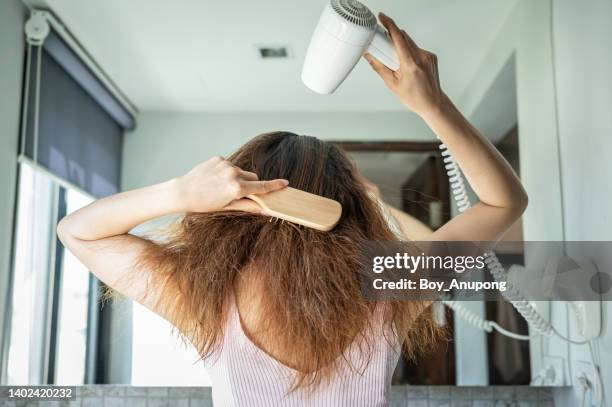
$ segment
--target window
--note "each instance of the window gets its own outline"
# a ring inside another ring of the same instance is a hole
[[[90,289],[94,284],[84,266],[58,243],[55,233],[56,225],[59,218],[91,202],[91,198],[79,192],[62,187],[49,176],[24,162],[20,167],[16,232],[15,241],[9,352],[7,371],[9,384],[83,384],[85,380],[88,345],[88,321],[91,301],[97,301],[97,291]]]
[[[92,291],[93,281],[91,275],[84,265],[68,250],[62,250],[59,287],[57,322],[57,339],[55,351],[55,383],[64,385],[84,382],[86,373],[88,334],[88,314],[90,309],[89,302],[97,297]],[[92,202],[92,198],[73,190],[67,190],[65,194],[66,214],[69,214]]]
[[[49,263],[53,251],[54,217],[52,211],[52,204],[57,191],[51,180],[36,172],[29,165],[21,165],[19,179],[17,223],[15,236],[14,263],[10,333],[7,379],[9,384],[36,384],[44,381],[45,371],[46,338],[50,278]]]
[[[84,265],[58,242],[55,231],[58,220],[93,201],[90,196],[59,184],[52,176],[24,162],[20,166],[16,231],[15,238],[13,281],[8,366],[8,384],[51,384],[71,385],[105,381],[104,377],[94,377],[95,363],[99,355],[96,341],[98,334],[98,314],[100,310],[97,280]],[[210,385],[210,380],[194,348],[183,343],[168,322],[137,303],[133,303],[132,324],[132,355],[124,361],[132,371],[131,385],[160,385],[203,386]],[[108,355],[107,348],[100,355]]]
[[[46,11],[32,10],[32,16],[50,21],[51,29],[44,41],[28,41],[23,86],[21,135],[19,145],[20,174],[11,277],[11,288],[7,322],[8,338],[6,373],[8,382],[14,384],[76,384],[106,380],[104,368],[97,370],[99,313],[97,282],[80,262],[57,241],[55,230],[58,219],[90,202],[93,197],[103,197],[118,191],[121,165],[124,130],[134,128],[134,106],[116,89],[112,91],[99,79],[100,69],[83,52],[69,32],[54,32],[58,21]]]

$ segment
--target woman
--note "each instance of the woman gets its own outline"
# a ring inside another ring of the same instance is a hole
[[[423,312],[429,303],[392,301],[375,303],[362,299],[357,274],[360,240],[391,240],[395,238],[351,163],[335,146],[310,138],[277,131],[255,138],[227,160],[220,157],[210,159],[183,176],[160,184],[122,193],[95,202],[63,219],[57,229],[62,242],[102,281],[126,297],[139,302],[169,320],[196,347],[209,368],[213,382],[213,400],[219,405],[387,405],[391,378],[401,347],[409,354],[428,348],[436,333],[428,313]],[[395,73],[369,55],[365,57],[400,101],[424,120],[453,153],[480,202],[433,233],[429,240],[458,240],[491,241],[498,239],[526,208],[527,197],[514,172],[496,149],[472,127],[440,89],[435,55],[419,48],[391,19],[381,14],[379,18],[391,34],[401,66]],[[248,195],[278,190],[288,185],[337,200],[343,205],[343,215],[337,227],[329,232],[320,232],[262,216],[253,202],[242,198]],[[141,223],[165,214],[187,213],[166,242],[159,244],[127,233]]]

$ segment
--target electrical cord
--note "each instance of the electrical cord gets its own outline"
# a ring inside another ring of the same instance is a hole
[[[506,284],[507,290],[501,292],[502,296],[513,305],[521,315],[537,333],[549,337],[554,335],[567,342],[578,345],[587,344],[589,340],[577,341],[562,334],[537,312],[535,308],[507,279],[506,271],[494,252],[490,251],[485,254],[485,263],[489,271],[495,280]],[[471,207],[471,204],[460,168],[444,143],[439,146],[450,184],[451,191],[460,213]],[[521,340],[529,340],[532,336],[522,335],[506,330],[493,321],[486,320],[466,309],[456,301],[443,300],[444,304],[455,311],[461,316],[466,316],[466,320],[473,325],[488,332],[494,329],[506,336]]]
[[[601,374],[595,360],[592,339],[586,340],[574,340],[562,334],[548,321],[542,317],[528,300],[507,279],[507,273],[494,252],[490,251],[485,254],[485,263],[490,273],[496,281],[506,283],[507,290],[501,292],[502,296],[509,301],[536,332],[535,336],[522,335],[506,330],[494,321],[487,320],[472,312],[456,301],[449,299],[443,299],[442,302],[470,324],[488,333],[494,330],[508,337],[519,340],[529,340],[537,335],[541,335],[549,337],[555,336],[570,344],[579,345],[589,345],[592,364],[596,378],[593,391],[597,398],[597,406],[603,406],[603,384]],[[471,203],[460,168],[444,143],[439,146],[450,184],[451,191],[460,213],[471,207]],[[589,380],[584,377],[589,387],[583,387],[582,406],[585,402],[587,390],[591,388]]]
[[[485,253],[485,263],[490,273],[497,282],[504,282],[509,289],[501,292],[504,298],[510,302],[530,325],[540,334],[548,336],[552,335],[557,331],[542,316],[538,314],[534,307],[524,298],[520,292],[507,281],[505,270],[495,254],[492,251]],[[470,208],[471,204],[462,174],[459,166],[445,144],[441,143],[440,148],[442,157],[449,180],[451,191],[460,213]],[[488,332],[494,329],[508,337],[521,340],[528,340],[532,337],[511,332],[502,328],[493,321],[486,320],[475,314],[470,315],[470,312],[464,308],[461,304],[447,300],[443,300],[443,303],[455,311],[459,313],[460,316],[465,315],[469,316],[468,322]]]

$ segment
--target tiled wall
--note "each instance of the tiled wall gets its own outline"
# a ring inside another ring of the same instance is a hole
[[[500,386],[496,387],[411,386],[393,386],[391,407],[533,407],[553,407],[552,392],[548,389],[539,389],[527,387]],[[28,402],[20,402],[0,400],[0,407],[212,407],[210,388],[200,387],[146,387],[98,385],[77,388],[77,400],[69,402],[50,401]]]
[[[391,407],[398,407],[527,407],[553,407],[552,391],[547,388],[534,388],[526,386],[499,386],[477,387],[429,386],[393,386]]]

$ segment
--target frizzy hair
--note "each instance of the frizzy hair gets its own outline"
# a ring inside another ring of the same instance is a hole
[[[396,240],[375,202],[357,178],[355,166],[337,146],[312,137],[300,136],[287,132],[271,132],[255,137],[227,159],[243,170],[255,172],[262,180],[281,178],[289,179],[290,186],[339,201],[343,209],[342,216],[337,226],[329,232],[322,232],[260,215],[235,211],[223,211],[211,213],[188,213],[180,219],[166,241],[149,244],[140,257],[139,264],[151,271],[151,281],[159,286],[163,294],[158,297],[157,309],[163,309],[177,328],[197,349],[202,358],[211,357],[222,347],[230,300],[237,281],[248,270],[254,270],[263,293],[260,297],[260,325],[256,331],[263,331],[276,340],[275,347],[292,356],[298,368],[292,389],[313,387],[327,380],[336,373],[349,345],[359,338],[367,338],[376,304],[362,297],[358,275],[360,267],[360,242],[367,240]],[[392,329],[402,345],[406,355],[412,356],[431,347],[440,330],[433,321],[429,310],[424,311],[428,304],[415,301],[389,301],[384,304],[384,324]]]

